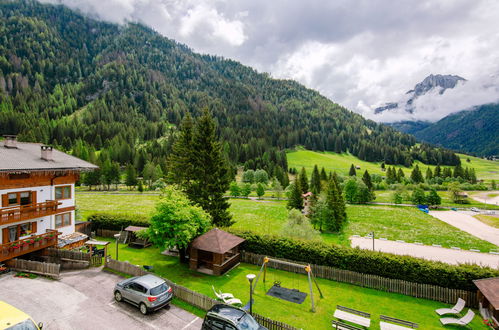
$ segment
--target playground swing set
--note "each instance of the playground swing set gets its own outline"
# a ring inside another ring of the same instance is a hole
[[[314,276],[310,265],[304,265],[296,263],[265,257],[264,257],[262,265],[254,283],[251,288],[252,294],[254,291],[261,275],[263,272],[263,282],[266,283],[267,268],[267,264],[271,261],[275,263],[295,267],[301,269],[307,274],[311,301],[311,312],[315,312],[315,307],[312,282],[314,282],[320,295],[321,300],[324,297]],[[281,286],[281,281],[274,276],[273,286],[268,290],[266,294],[277,298],[299,304],[303,303],[307,295],[306,293],[302,292],[295,288],[289,289]],[[297,280],[298,286],[299,289],[299,280]]]

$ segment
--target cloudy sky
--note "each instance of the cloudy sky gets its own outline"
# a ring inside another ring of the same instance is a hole
[[[480,104],[499,101],[499,0],[411,0],[138,0],[42,0],[46,2],[60,2],[103,20],[121,24],[131,21],[138,21],[151,27],[165,36],[186,44],[197,52],[214,54],[237,60],[258,70],[270,73],[274,78],[291,78],[319,91],[334,101],[375,120],[391,121],[409,119],[437,120],[450,113]],[[469,81],[442,95],[437,93],[428,95],[419,101],[414,115],[410,116],[402,110],[389,113],[379,117],[373,116],[373,109],[383,103],[402,99],[404,94],[431,73],[436,74],[455,74],[465,78]]]

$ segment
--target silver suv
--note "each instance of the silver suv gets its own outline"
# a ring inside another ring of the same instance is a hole
[[[117,283],[114,290],[114,294],[115,300],[119,302],[126,301],[138,307],[140,311],[144,315],[151,311],[157,310],[169,304],[173,297],[172,288],[166,284],[165,280],[153,275],[149,274],[144,276],[134,277]]]

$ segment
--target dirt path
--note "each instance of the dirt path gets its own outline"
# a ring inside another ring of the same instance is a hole
[[[494,205],[499,205],[499,191],[489,191],[478,194],[469,196],[473,199],[482,203]],[[491,195],[495,195],[497,196],[490,197],[488,196]]]
[[[476,219],[472,216],[464,212],[456,211],[430,211],[429,214],[434,217],[451,225],[472,235],[496,245],[499,246],[499,229],[490,226]]]
[[[408,255],[429,260],[445,262],[451,264],[474,263],[480,265],[499,269],[499,255],[484,253],[473,252],[464,250],[457,250],[431,246],[419,245],[411,243],[405,243],[394,241],[388,241],[375,239],[375,250],[378,251],[391,253],[401,255]],[[350,237],[352,247],[358,247],[362,249],[367,249],[372,250],[373,244],[372,239],[360,237]]]

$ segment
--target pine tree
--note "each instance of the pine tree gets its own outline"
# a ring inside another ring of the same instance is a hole
[[[428,167],[426,173],[426,175],[425,176],[427,181],[431,180],[433,178],[433,174],[431,169],[432,168]]]
[[[181,123],[178,136],[175,140],[172,150],[167,161],[168,171],[168,181],[174,183],[178,184],[181,189],[185,191],[190,188],[191,181],[194,180],[193,168],[192,141],[194,126],[192,119],[188,111]]]
[[[442,173],[440,165],[438,165],[435,167],[434,174],[433,176],[437,178],[441,177],[442,175]]]
[[[356,176],[356,170],[354,165],[352,163],[349,171],[349,176]]]
[[[319,194],[321,191],[321,181],[319,171],[317,165],[315,165],[311,176],[310,191],[315,195]]]
[[[309,186],[308,179],[306,171],[304,167],[302,167],[299,177],[299,182],[300,188],[303,193],[305,193],[309,192]]]
[[[301,189],[298,180],[296,180],[292,185],[291,194],[288,201],[287,208],[290,209],[297,209],[302,210],[304,206],[303,205],[303,199]]]
[[[224,197],[225,192],[229,189],[231,178],[228,164],[223,154],[221,145],[216,135],[216,130],[215,123],[208,109],[205,109],[202,116],[197,121],[192,137],[191,147],[186,158],[192,160],[191,168],[192,172],[192,180],[187,183],[186,192],[190,199],[194,202],[198,204],[207,212],[211,215],[214,226],[228,227],[233,223],[230,212],[228,210],[230,206],[228,198]]]
[[[130,164],[129,164],[126,169],[126,174],[125,183],[128,188],[129,186],[129,189],[132,189],[132,187],[136,186],[138,182],[137,177],[136,171],[134,167]]]
[[[321,181],[327,181],[327,175],[325,170],[323,166],[320,173],[320,177]]]
[[[336,172],[333,172],[333,176],[332,178],[337,190],[338,194],[336,211],[338,215],[342,222],[342,223],[346,221],[347,217],[346,210],[346,203],[344,198],[343,197],[343,192]]]
[[[397,180],[398,182],[402,182],[405,177],[405,174],[401,168],[399,168],[397,174]]]
[[[411,173],[411,180],[415,183],[420,183],[424,181],[422,174],[417,164]]]
[[[470,182],[473,184],[476,184],[477,182],[477,178],[475,173],[475,169],[473,168],[472,167],[469,174],[470,178]]]
[[[455,178],[464,178],[464,171],[461,165],[459,164],[457,165],[456,165],[454,169],[453,176]]]
[[[369,190],[373,191],[374,190],[373,185],[371,179],[371,177],[367,170],[366,169],[363,175],[362,180],[365,183]]]

